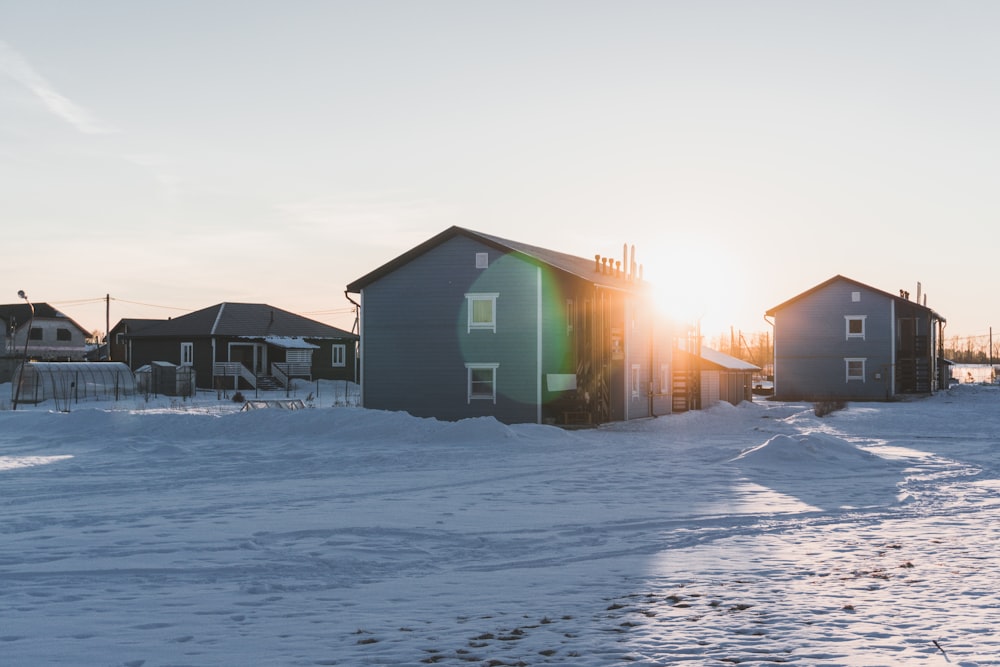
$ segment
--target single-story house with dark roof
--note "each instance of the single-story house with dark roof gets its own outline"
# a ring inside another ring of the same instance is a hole
[[[599,255],[583,258],[459,227],[451,227],[347,285],[346,292],[360,295],[361,375],[362,404],[368,408],[405,411],[417,416],[451,420],[487,416],[510,423],[598,424],[670,413],[671,359],[673,332],[651,306],[650,287],[626,247],[618,260]]]
[[[944,318],[921,301],[920,293],[913,301],[905,289],[895,295],[841,275],[837,275],[766,311],[774,328],[774,397],[781,400],[890,400],[900,395],[927,394],[947,386],[947,367],[942,363]]]
[[[269,388],[286,386],[291,378],[345,380],[356,381],[357,335],[266,304],[225,302],[175,318],[156,321],[134,321],[131,328],[124,319],[112,331],[122,333],[122,342],[127,348],[127,361],[132,371],[159,360],[194,368],[198,388]]]

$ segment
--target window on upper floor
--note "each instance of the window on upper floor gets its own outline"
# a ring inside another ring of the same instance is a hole
[[[31,327],[29,334],[29,339],[35,341],[39,341],[43,340],[43,329],[39,327]]]
[[[496,303],[499,293],[470,293],[465,295],[467,300],[468,312],[468,333],[475,329],[496,331]]]
[[[70,330],[66,328],[57,328],[56,333],[56,337],[57,341],[61,341],[65,342],[68,341],[72,341],[72,334]]]
[[[866,316],[845,315],[846,335],[846,339],[865,339],[866,329]]]

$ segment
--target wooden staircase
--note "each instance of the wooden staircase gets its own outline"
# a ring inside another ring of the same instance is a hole
[[[281,383],[281,382],[274,377],[269,375],[257,375],[257,389],[263,391],[277,391],[286,388]]]

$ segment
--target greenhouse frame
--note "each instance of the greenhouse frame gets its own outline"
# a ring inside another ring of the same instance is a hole
[[[18,367],[11,382],[12,399],[15,403],[36,404],[51,399],[68,403],[83,400],[117,400],[135,395],[135,378],[126,364],[115,362],[29,362]]]

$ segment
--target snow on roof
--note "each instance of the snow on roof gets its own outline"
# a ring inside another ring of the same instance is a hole
[[[760,370],[760,367],[753,364],[731,356],[708,347],[702,346],[701,351],[701,358],[729,370]]]
[[[298,337],[281,336],[247,337],[245,336],[240,338],[262,340],[271,345],[285,349],[319,349],[319,346],[308,342]]]

